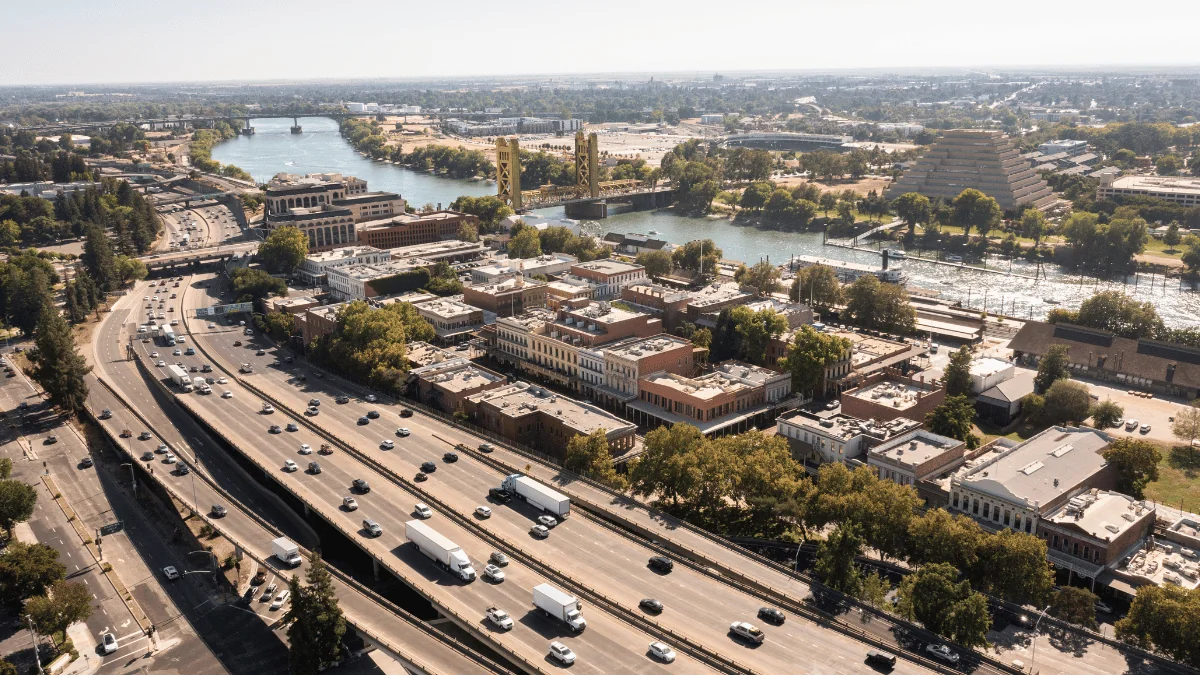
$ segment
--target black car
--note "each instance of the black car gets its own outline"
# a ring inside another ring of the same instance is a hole
[[[413,479],[417,482],[423,482],[428,480],[428,474],[421,472],[417,473]]]
[[[286,356],[288,357],[285,357],[284,362],[290,364],[294,362],[294,358],[290,356]]]
[[[458,455],[453,452],[446,452],[443,456],[443,460],[448,463],[453,463],[458,461]]]
[[[370,419],[369,418],[365,416],[361,416],[357,421],[358,426],[359,425],[366,425],[370,423]]]
[[[154,461],[154,453],[151,451],[145,451],[140,459],[143,461]]]
[[[188,475],[190,471],[189,467],[185,464],[177,464],[177,474],[181,476]]]
[[[895,667],[897,660],[896,656],[887,652],[872,649],[868,651],[866,659],[869,663],[875,664],[884,668],[890,669]]]
[[[371,419],[377,419],[380,417],[380,413],[376,410],[372,410],[367,413],[367,417]]]
[[[100,419],[110,419],[112,416],[112,412],[108,409],[103,409],[100,415]]]
[[[650,567],[664,573],[670,573],[673,569],[673,561],[668,558],[661,556],[655,556],[650,558],[649,563]]]
[[[437,467],[435,463],[431,461],[426,461],[421,464],[421,471],[427,473],[431,473],[436,471]]]
[[[364,494],[370,492],[370,487],[368,481],[361,479],[354,479],[352,483],[352,487],[354,491]]]
[[[405,408],[401,410],[400,415],[403,418],[407,418],[412,416],[413,414],[412,410]]]
[[[335,401],[339,404],[347,404],[349,401],[349,396],[341,395],[336,397]]]
[[[512,495],[507,491],[500,488],[489,488],[489,497],[501,503],[507,503],[512,500]]]
[[[654,614],[660,614],[663,610],[663,606],[661,602],[655,599],[646,598],[639,601],[639,607],[648,612]]]
[[[767,607],[763,607],[758,610],[758,617],[767,622],[777,625],[781,625],[785,622],[786,618],[783,612],[777,608]]]
[[[224,506],[217,504],[213,504],[211,512],[212,516],[218,518],[223,517],[227,514],[227,510]]]

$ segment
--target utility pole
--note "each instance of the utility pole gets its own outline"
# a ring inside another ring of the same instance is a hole
[[[40,660],[40,654],[36,631],[34,629],[31,616],[26,615],[30,632],[33,640],[33,644],[36,662],[38,668],[38,672],[42,672],[44,670]]]

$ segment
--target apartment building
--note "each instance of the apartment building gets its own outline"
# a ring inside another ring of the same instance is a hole
[[[463,411],[466,398],[487,391],[507,386],[507,379],[502,375],[476,365],[466,358],[452,358],[412,369],[409,373],[410,380],[416,385],[409,390],[417,401],[451,414]]]
[[[304,282],[315,285],[323,285],[326,280],[327,269],[349,265],[368,265],[386,262],[392,258],[390,252],[366,246],[349,246],[341,248],[312,253],[307,256],[297,269],[297,274]]]
[[[564,458],[569,441],[580,435],[589,435],[598,430],[604,433],[608,441],[610,451],[616,460],[634,450],[636,441],[636,428],[633,424],[612,415],[595,406],[546,391],[545,389],[522,382],[513,384],[468,396],[464,401],[464,411],[481,427],[515,442],[526,445],[560,460]]]
[[[589,378],[592,399],[619,410],[627,403],[640,397],[639,379],[651,373],[663,372],[686,376],[694,374],[694,348],[690,341],[666,333],[644,338],[630,338],[603,346],[598,364],[599,372],[585,372]]]
[[[461,227],[465,222],[477,226],[478,218],[472,215],[453,211],[438,211],[425,213],[413,214],[402,213],[385,218],[363,222],[358,229],[358,239],[362,244],[383,249],[392,249],[446,240],[457,239]]]
[[[653,427],[686,423],[695,426],[705,435],[712,436],[743,432],[768,426],[773,422],[776,405],[790,393],[790,375],[779,373],[748,364],[731,362],[711,373],[698,377],[692,377],[661,371],[640,377],[638,398],[626,404],[626,414],[640,426]]]
[[[468,285],[463,288],[463,302],[467,304],[495,314],[500,317],[509,317],[523,313],[529,309],[545,307],[547,299],[547,284],[538,280],[528,279],[518,274],[505,279],[488,283]]]
[[[622,288],[636,282],[647,279],[644,266],[613,259],[600,259],[589,262],[573,264],[570,268],[571,275],[587,280],[593,284],[592,298],[599,300],[607,300],[620,297]]]
[[[477,330],[483,326],[484,319],[483,310],[457,301],[442,298],[415,305],[417,312],[431,324],[435,330],[438,344],[458,344],[471,338]]]

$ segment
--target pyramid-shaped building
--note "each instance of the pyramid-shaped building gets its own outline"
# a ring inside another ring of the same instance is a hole
[[[889,201],[909,192],[916,192],[930,198],[941,197],[949,202],[965,189],[974,188],[994,198],[1002,209],[1010,211],[1028,203],[1043,209],[1055,201],[1051,188],[1020,155],[1011,139],[1000,131],[959,129],[947,131],[894,183],[884,192]]]

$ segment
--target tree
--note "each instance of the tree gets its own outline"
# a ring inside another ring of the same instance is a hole
[[[1200,591],[1168,584],[1163,586],[1149,585],[1139,588],[1127,615],[1115,624],[1115,634],[1119,639],[1145,649],[1153,649],[1195,668],[1200,668],[1200,640],[1197,635],[1200,613]]]
[[[46,308],[38,324],[35,342],[36,346],[29,356],[33,366],[32,376],[46,392],[50,402],[71,414],[76,414],[82,410],[88,394],[88,387],[83,377],[93,369],[77,350],[74,335],[66,321],[56,309]]]
[[[976,565],[967,571],[974,587],[984,592],[999,596],[1015,604],[1040,604],[1044,602],[1053,585],[1053,573],[1047,560],[1047,542],[1038,536],[1003,528],[997,533],[984,537],[977,552],[978,558]]]
[[[690,493],[692,478],[688,470],[688,458],[707,441],[696,427],[686,424],[678,424],[670,427],[660,427],[646,434],[644,442],[644,452],[633,462],[629,472],[631,487],[635,495],[647,497],[653,496],[658,500],[666,500],[673,506],[678,504],[682,496]]]
[[[857,596],[862,588],[863,577],[855,562],[855,558],[861,554],[865,542],[857,525],[853,523],[846,523],[837,527],[822,541],[818,543],[814,570],[824,584],[834,589],[852,596]]]
[[[474,215],[479,219],[479,226],[484,231],[495,231],[499,226],[499,222],[515,212],[496,195],[486,195],[478,197],[461,196],[451,203],[450,209]]]
[[[46,594],[33,597],[26,603],[25,610],[34,623],[35,629],[39,634],[54,639],[57,647],[57,636],[62,636],[65,640],[67,628],[74,623],[85,620],[92,615],[92,593],[85,584],[60,580],[54,583]]]
[[[1093,421],[1093,426],[1098,429],[1106,429],[1114,427],[1124,418],[1124,408],[1112,400],[1107,400],[1096,404],[1090,408],[1089,414]]]
[[[148,275],[148,269],[143,261],[137,258],[133,258],[125,256],[116,256],[115,262],[120,284],[124,284],[133,281],[145,279]]]
[[[835,271],[831,267],[824,265],[813,265],[802,269],[797,272],[789,293],[790,299],[794,302],[805,302],[815,307],[830,307],[841,302],[842,298],[842,288]]]
[[[289,653],[289,672],[293,675],[314,675],[336,663],[340,658],[340,644],[347,627],[346,621],[336,599],[332,576],[318,553],[314,554],[306,575],[307,585],[302,585],[296,575],[288,582],[291,593],[291,604],[281,623],[286,626],[290,646]]]
[[[537,229],[526,227],[519,230],[510,240],[508,244],[508,250],[510,259],[523,259],[534,258],[542,254],[540,240]]]
[[[598,429],[589,435],[577,435],[571,438],[567,446],[564,464],[565,469],[593,479],[614,489],[622,491],[628,487],[628,480],[616,471],[607,437],[603,429]]]
[[[910,192],[902,195],[892,202],[892,209],[897,213],[898,217],[906,223],[910,237],[915,235],[915,226],[927,224],[931,220],[932,214],[931,206],[928,198],[918,193]]]
[[[101,227],[94,225],[87,228],[86,237],[82,259],[85,268],[100,288],[105,291],[113,291],[118,287],[120,281],[112,249],[107,235]]]
[[[650,277],[658,277],[670,274],[672,266],[672,261],[671,254],[662,250],[654,250],[652,251],[643,251],[637,255],[636,262],[646,268],[646,274]]]
[[[44,310],[50,308],[53,312],[53,298],[50,292],[51,278],[38,268],[32,268],[27,271],[15,266],[10,266],[8,279],[5,285],[5,296],[7,303],[7,313],[13,326],[19,328],[24,335],[32,335]]]
[[[1049,614],[1061,620],[1093,630],[1097,628],[1095,605],[1098,599],[1094,594],[1086,589],[1071,586],[1067,586],[1054,593],[1050,606]]]
[[[309,237],[298,228],[293,226],[285,226],[274,229],[259,247],[257,255],[267,271],[273,274],[291,274],[302,264],[308,254],[309,244]]]
[[[287,284],[285,280],[273,277],[263,270],[254,268],[236,268],[230,272],[231,287],[237,302],[252,302],[272,295],[287,296]]]
[[[0,660],[0,675],[18,675],[18,670],[15,665],[6,660]]]
[[[778,289],[778,282],[780,275],[779,268],[766,261],[761,261],[748,269],[741,280],[742,284],[750,286],[756,289],[759,296],[769,295]]]
[[[1182,237],[1180,230],[1179,223],[1173,220],[1169,225],[1167,230],[1163,236],[1163,240],[1166,245],[1172,249],[1182,241]]]
[[[978,550],[986,534],[975,520],[962,514],[952,514],[942,508],[928,511],[919,517],[913,518],[909,525],[907,541],[909,562],[914,564],[947,563],[960,570],[974,568],[978,559]]]
[[[941,562],[923,566],[913,573],[905,577],[898,589],[897,610],[903,617],[919,621],[930,631],[969,647],[986,646],[986,635],[991,625],[991,617],[985,596],[972,590],[966,581],[959,581],[958,571],[952,566]]]
[[[1149,302],[1139,302],[1120,291],[1103,291],[1093,295],[1081,303],[1078,313],[1072,316],[1073,322],[1088,327],[1112,332],[1120,336],[1132,339],[1155,338],[1164,332],[1165,326],[1154,305]]]
[[[479,242],[479,236],[478,227],[475,223],[464,221],[460,226],[458,233],[458,240],[465,242]]]
[[[883,283],[873,275],[864,275],[858,279],[844,291],[846,303],[845,313],[858,325],[869,328],[876,328],[890,332],[903,333],[911,332],[915,325],[915,310],[909,302],[907,291],[899,284]]]
[[[781,334],[788,329],[787,320],[772,309],[768,308],[756,312],[745,306],[738,306],[724,309],[719,313],[712,341],[712,357],[714,361],[721,361],[732,358],[747,361],[756,365],[763,365],[766,359],[766,348],[770,339]]]
[[[1035,378],[1035,387],[1038,392],[1045,393],[1056,380],[1063,379],[1069,379],[1070,375],[1068,367],[1069,361],[1068,353],[1069,349],[1066,345],[1056,345],[1049,346],[1046,353],[1039,361],[1037,374]]]
[[[0,527],[4,528],[11,538],[13,528],[16,523],[26,521],[31,517],[37,498],[37,492],[33,487],[18,480],[8,479],[10,480],[0,480]]]
[[[966,395],[970,393],[971,383],[970,366],[972,359],[972,355],[969,349],[964,345],[951,355],[943,376],[946,392],[948,396]]]
[[[928,429],[933,433],[965,441],[968,449],[973,449],[979,445],[979,437],[972,433],[975,410],[967,396],[963,395],[947,396],[944,403],[936,407],[926,415],[925,422]]]
[[[850,358],[853,344],[847,339],[839,336],[817,331],[810,326],[802,326],[795,334],[786,356],[780,360],[779,367],[792,374],[792,390],[812,397],[816,396],[829,366]]]
[[[742,208],[750,210],[761,210],[774,190],[774,185],[767,181],[759,181],[750,184],[743,191],[739,203]]]
[[[1176,437],[1192,446],[1195,440],[1200,437],[1200,401],[1194,401],[1191,405],[1177,412],[1172,423],[1172,432]]]
[[[1156,167],[1158,175],[1172,175],[1178,173],[1179,170],[1183,168],[1183,161],[1179,156],[1172,154],[1159,155],[1155,160]]]
[[[1091,405],[1090,395],[1087,386],[1081,383],[1068,380],[1056,380],[1044,394],[1043,419],[1052,424],[1059,424],[1068,423],[1074,425],[1079,425],[1088,417]]]
[[[1131,438],[1119,438],[1111,443],[1102,453],[1105,460],[1114,466],[1117,473],[1118,490],[1142,500],[1145,486],[1149,483],[1159,479],[1158,466],[1162,458],[1158,449],[1148,441]]]
[[[1188,235],[1184,240],[1185,251],[1181,257],[1181,260],[1189,271],[1192,273],[1200,272],[1200,236],[1192,235]]]
[[[824,213],[827,218],[830,211],[836,209],[838,202],[838,197],[836,192],[831,191],[821,192],[819,199],[819,206]]]
[[[29,544],[13,539],[6,546],[4,555],[0,555],[0,603],[11,608],[17,608],[27,599],[44,593],[49,586],[65,577],[66,568],[58,559],[58,553],[53,548],[39,543]]]
[[[11,458],[5,457],[0,457],[0,480],[6,480],[10,478],[12,473],[13,465]]]
[[[952,223],[964,228],[964,234],[968,236],[973,226],[981,235],[986,236],[990,229],[1000,222],[1002,211],[995,199],[978,190],[968,188],[960,193],[953,201]]]
[[[687,270],[695,273],[711,275],[715,273],[717,263],[723,256],[722,250],[710,239],[690,241],[674,250],[672,256],[675,267]]]

